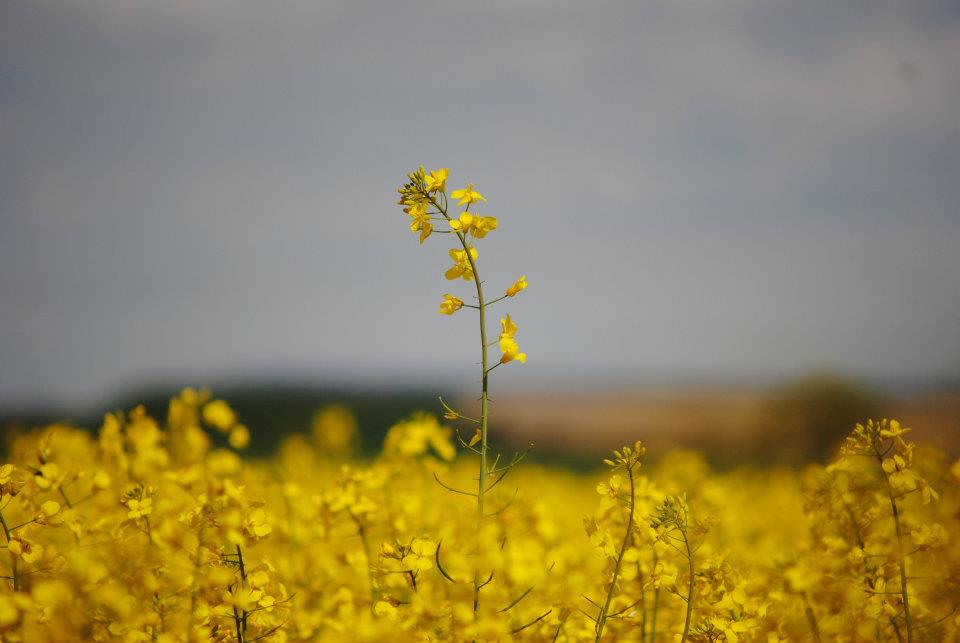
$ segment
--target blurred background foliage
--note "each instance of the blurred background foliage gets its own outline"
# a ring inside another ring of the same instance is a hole
[[[504,448],[524,448],[533,442],[532,460],[592,469],[609,444],[644,439],[651,461],[675,447],[701,450],[714,466],[726,467],[747,463],[799,466],[809,461],[826,461],[855,424],[868,418],[898,417],[914,429],[917,440],[936,444],[950,454],[960,454],[960,398],[953,389],[886,390],[850,377],[824,371],[772,386],[714,388],[697,386],[586,392],[553,391],[494,395],[491,412],[496,442]],[[283,384],[213,386],[214,396],[227,401],[253,435],[248,452],[255,457],[270,454],[287,435],[301,434],[325,452],[334,455],[355,453],[370,456],[379,452],[389,427],[421,409],[441,415],[436,389],[416,388],[386,390]],[[49,422],[68,421],[96,431],[106,411],[128,410],[142,403],[153,417],[165,417],[168,401],[180,388],[160,385],[133,389],[94,409],[52,409],[46,412],[8,412],[0,417],[0,426],[8,434]],[[477,401],[451,388],[440,393],[467,409]]]

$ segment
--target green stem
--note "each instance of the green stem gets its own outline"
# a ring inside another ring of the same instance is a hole
[[[904,616],[906,628],[907,639],[907,643],[912,643],[913,630],[909,604],[906,559],[904,554],[902,528],[898,507],[888,481],[888,492],[894,523],[897,541],[897,545],[900,573],[901,591],[904,608]]]
[[[470,252],[470,247],[464,234],[458,231],[457,235],[463,248],[472,271],[477,293],[479,316],[482,363],[482,383],[480,429],[481,434],[477,502],[477,530],[478,536],[484,515],[484,500],[487,472],[488,434],[488,349],[486,337],[485,310],[486,306],[482,285],[474,259]],[[481,586],[480,571],[477,567],[474,574],[474,613],[479,610],[479,597]],[[435,207],[449,220],[446,208],[441,206],[434,197],[428,197]]]
[[[687,556],[689,572],[686,613],[684,626],[681,643],[686,643],[692,616],[694,593],[694,563],[687,533],[687,523],[686,511],[684,517],[685,527],[683,533],[684,540]]]
[[[627,467],[630,484],[629,515],[627,525],[626,532],[616,560],[613,574],[605,601],[597,620],[597,625],[595,642],[599,642],[601,638],[620,572],[622,561],[633,531],[633,522],[635,506],[634,491],[634,480],[632,468]]]
[[[245,590],[247,586],[247,576],[245,568],[245,565],[240,545],[236,545],[236,551],[238,559],[238,564],[241,577],[241,587]],[[248,613],[245,609],[242,614],[242,621],[244,634],[246,634],[247,626]]]
[[[641,623],[640,642],[646,642],[647,622],[647,607],[646,594],[644,586],[644,579],[640,561],[638,560],[636,564],[637,566],[640,594],[641,616]]]
[[[235,604],[233,607],[233,613],[238,643],[245,643],[246,639],[247,619],[248,615],[247,610],[239,611]],[[238,566],[241,577],[240,587],[243,592],[246,588],[246,572],[241,549],[239,545],[236,545],[236,551],[238,562]]]
[[[907,643],[912,643],[913,637],[913,627],[910,614],[906,562],[906,558],[904,554],[902,526],[900,519],[898,507],[888,473],[883,468],[883,460],[887,450],[881,450],[879,443],[875,441],[873,446],[875,456],[879,464],[886,485],[894,523],[897,542],[897,553],[899,565],[901,588],[900,592],[903,600],[905,625],[906,625]]]
[[[11,551],[12,570],[12,574],[14,586],[14,591],[19,591],[20,587],[20,579],[18,561],[18,556]],[[3,516],[2,512],[0,512],[0,524],[3,530],[7,544],[9,545],[11,538],[10,530]]]
[[[203,532],[204,528],[202,524],[197,528],[197,547],[192,558],[194,572],[193,577],[188,625],[187,631],[190,643],[196,643],[196,633],[194,627],[198,599],[199,587],[198,579],[201,565],[201,552]]]
[[[369,542],[364,525],[352,512],[348,512],[356,526],[362,543],[366,561],[368,581],[371,595],[370,602],[371,613],[375,615],[375,605],[378,598],[375,586],[370,548]]]
[[[475,263],[464,235],[458,234],[472,269],[478,297],[482,361],[482,386],[480,427],[481,435],[477,501],[477,527],[478,537],[484,515],[484,500],[487,469],[488,439],[488,355],[486,337],[485,314],[485,306],[482,284],[477,271]],[[474,581],[474,611],[478,612],[480,587],[481,586],[479,567],[475,570]]]
[[[243,633],[241,617],[235,605],[233,608],[233,613],[238,643],[245,643],[244,633]]]
[[[651,616],[650,637],[651,642],[655,640],[657,620],[660,596],[660,587],[654,587],[654,596]],[[656,570],[658,559],[655,543],[652,547],[653,555],[652,565],[654,570]]]
[[[821,639],[817,620],[811,602],[807,593],[803,593],[804,607],[804,611],[808,621],[813,639],[816,643],[820,643]]]

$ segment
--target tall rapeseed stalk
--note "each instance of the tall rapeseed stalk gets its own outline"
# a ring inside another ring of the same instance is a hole
[[[487,341],[486,311],[488,307],[509,297],[513,297],[528,286],[525,277],[521,277],[500,296],[490,301],[486,301],[477,266],[479,255],[473,243],[498,227],[498,218],[490,216],[482,216],[470,210],[487,200],[469,182],[465,188],[451,191],[448,198],[446,187],[449,169],[443,168],[427,173],[422,167],[408,174],[409,181],[399,188],[400,197],[399,204],[411,218],[410,230],[418,234],[421,245],[433,232],[455,235],[459,246],[448,250],[453,264],[444,275],[449,280],[461,279],[474,282],[477,303],[471,305],[451,294],[444,294],[438,313],[452,315],[463,308],[475,309],[478,313],[481,356],[481,407],[479,419],[466,416],[454,409],[441,399],[446,419],[467,421],[475,425],[474,435],[468,441],[461,439],[461,445],[479,455],[479,472],[476,492],[466,492],[445,486],[458,493],[476,496],[477,531],[479,535],[485,516],[484,497],[523,456],[515,456],[506,464],[500,464],[497,457],[491,462],[488,435],[489,404],[488,385],[490,373],[501,365],[516,361],[523,363],[527,360],[516,340],[517,326],[508,314],[500,320],[501,331],[498,340],[501,356],[495,365],[490,365],[488,350],[494,343]],[[478,610],[481,589],[485,584],[478,566],[474,573],[474,612]],[[451,201],[464,210],[459,213],[451,212]]]

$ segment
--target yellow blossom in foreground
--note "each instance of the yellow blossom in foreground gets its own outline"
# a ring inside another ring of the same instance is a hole
[[[508,315],[500,320],[501,326],[501,331],[499,339],[499,344],[502,354],[501,363],[507,363],[515,360],[525,364],[527,358],[526,354],[519,351],[519,346],[515,339],[517,327]]]
[[[471,204],[478,201],[482,201],[486,202],[486,199],[479,193],[474,190],[472,183],[468,183],[466,188],[459,190],[455,190],[451,192],[451,198],[459,200],[457,205]]]
[[[466,250],[454,249],[449,250],[449,255],[454,264],[444,275],[449,280],[460,278],[467,280],[473,279],[473,269],[470,263],[470,259],[476,261],[478,257],[478,253],[474,247],[470,245],[469,250],[469,259]]]
[[[443,294],[444,301],[439,305],[439,314],[452,315],[463,307],[464,303],[461,299],[449,294]]]
[[[379,455],[355,461],[301,435],[289,437],[277,454],[251,460],[198,441],[199,453],[168,450],[189,430],[219,431],[201,423],[204,400],[174,408],[173,424],[151,419],[142,413],[116,413],[98,435],[66,427],[9,436],[12,467],[0,468],[11,485],[20,473],[32,472],[14,497],[1,490],[0,512],[10,536],[0,530],[0,636],[10,641],[289,641],[523,641],[593,642],[605,595],[611,598],[601,641],[682,640],[690,604],[688,641],[866,641],[907,639],[902,578],[906,578],[914,642],[959,640],[960,622],[953,613],[960,567],[959,490],[940,451],[903,441],[908,434],[894,422],[864,422],[833,461],[796,470],[756,466],[713,471],[702,455],[688,450],[656,455],[657,463],[640,467],[645,448],[638,443],[617,451],[605,462],[614,470],[575,473],[545,465],[522,463],[501,486],[503,462],[488,465],[486,516],[478,533],[470,484],[477,472],[465,455],[483,439],[472,419],[453,413],[457,431],[422,412],[391,427]],[[43,489],[32,481],[42,464],[56,463],[56,488]],[[471,584],[477,568],[484,584],[476,613]],[[503,318],[502,330],[512,338],[517,326]],[[924,503],[924,488],[941,498]],[[912,486],[899,490],[905,473]]]
[[[522,290],[526,289],[528,285],[525,276],[521,276],[514,284],[507,288],[506,292],[506,296],[513,297]]]

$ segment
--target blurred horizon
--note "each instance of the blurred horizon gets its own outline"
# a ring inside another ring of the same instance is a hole
[[[955,385],[883,386],[829,373],[815,373],[787,381],[653,382],[586,387],[528,387],[518,390],[492,390],[491,403],[496,447],[522,450],[531,445],[533,461],[578,468],[596,466],[597,458],[618,445],[641,439],[655,461],[677,448],[695,450],[704,454],[714,466],[727,467],[746,463],[797,466],[827,458],[856,423],[885,417],[901,419],[919,445],[940,449],[948,457],[960,455],[960,389]],[[361,452],[369,457],[377,453],[389,428],[420,411],[441,415],[438,395],[470,415],[478,413],[476,393],[454,382],[408,382],[404,385],[277,380],[220,382],[211,387],[192,384],[229,403],[253,435],[249,454],[260,457],[273,453],[289,435],[310,433],[317,414],[331,406],[344,407],[357,417]],[[142,405],[149,414],[161,421],[167,416],[169,400],[182,392],[182,381],[126,388],[90,406],[0,407],[0,422],[8,440],[29,427],[65,423],[96,431],[107,413],[126,412]]]
[[[218,397],[228,397],[235,391],[245,395],[252,391],[319,394],[319,404],[336,401],[342,396],[409,393],[432,401],[427,411],[439,411],[433,408],[437,395],[470,396],[480,381],[473,373],[458,373],[448,377],[432,376],[403,379],[399,376],[367,377],[345,377],[289,371],[285,373],[259,369],[257,375],[188,375],[135,378],[82,400],[46,398],[8,402],[0,401],[0,419],[34,416],[47,417],[88,417],[124,407],[122,402],[135,403],[138,396],[172,396],[184,388],[209,389]],[[900,378],[877,378],[859,377],[837,371],[815,370],[792,375],[740,377],[710,375],[634,376],[630,379],[613,373],[588,379],[555,376],[503,387],[491,386],[491,392],[516,398],[535,398],[551,392],[559,397],[580,396],[591,399],[612,395],[626,396],[666,393],[680,395],[691,393],[766,393],[800,382],[822,378],[837,380],[879,395],[894,397],[911,397],[952,393],[960,397],[960,377]]]
[[[0,7],[0,410],[97,409],[134,391],[191,385],[312,386],[362,390],[469,390],[478,377],[475,319],[464,310],[452,319],[435,314],[443,292],[470,296],[469,283],[445,281],[447,243],[440,234],[419,246],[396,202],[395,188],[415,166],[450,167],[452,188],[473,180],[501,226],[479,244],[481,273],[494,292],[526,274],[531,287],[500,309],[515,318],[529,362],[497,370],[494,390],[522,394],[712,387],[767,390],[813,373],[838,373],[872,388],[910,392],[960,388],[960,125],[960,4],[944,0],[869,5],[651,2],[407,3],[293,1],[281,6],[245,1],[143,3],[114,0],[39,0]]]

